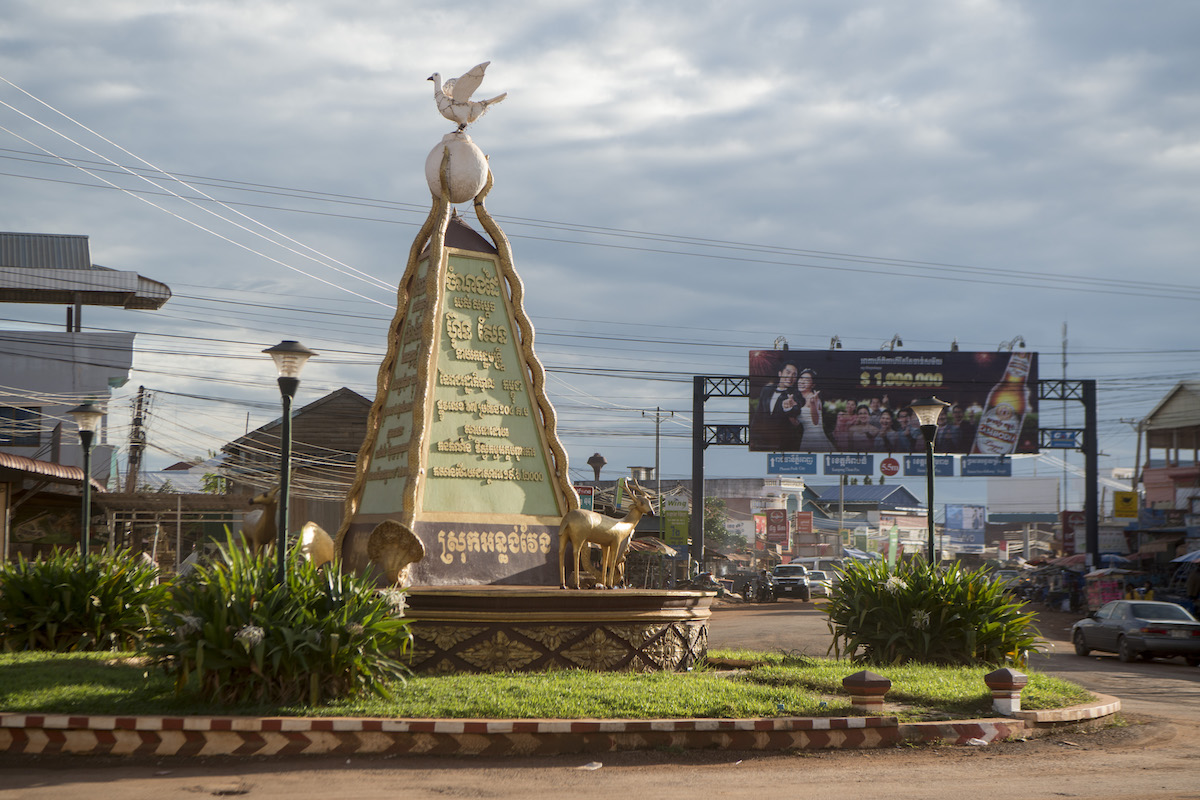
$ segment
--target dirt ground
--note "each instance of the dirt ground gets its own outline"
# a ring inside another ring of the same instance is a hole
[[[924,747],[868,751],[830,751],[768,755],[722,751],[625,753],[533,759],[324,758],[244,761],[225,759],[160,759],[154,760],[50,758],[0,762],[0,795],[18,798],[57,798],[81,793],[96,800],[160,800],[164,797],[199,795],[315,800],[333,797],[374,798],[548,798],[634,796],[664,798],[782,796],[793,796],[836,797],[840,800],[887,797],[959,800],[965,796],[1040,798],[1085,797],[1200,798],[1200,753],[1195,731],[1150,719],[1128,718],[1123,725],[1090,733],[1074,732],[1021,742],[1005,742],[977,748]]]

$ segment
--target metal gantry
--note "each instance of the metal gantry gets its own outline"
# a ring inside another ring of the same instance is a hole
[[[1085,416],[1083,429],[1073,429],[1077,434],[1082,436],[1082,445],[1077,449],[1084,453],[1085,469],[1084,508],[1086,531],[1086,551],[1089,555],[1093,566],[1099,566],[1099,555],[1098,454],[1096,381],[1092,379],[1082,380],[1037,380],[1039,402],[1043,400],[1064,402],[1079,401],[1084,407]],[[1039,429],[1039,448],[1043,445],[1050,429]]]

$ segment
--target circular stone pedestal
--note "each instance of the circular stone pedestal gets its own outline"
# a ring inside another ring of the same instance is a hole
[[[712,592],[625,589],[607,590],[565,590],[554,587],[485,586],[416,587],[409,590],[407,615],[414,637],[411,667],[418,673],[536,671],[554,668],[581,668],[602,671],[678,671],[690,668],[706,655]]]

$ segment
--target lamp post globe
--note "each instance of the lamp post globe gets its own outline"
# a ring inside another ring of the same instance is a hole
[[[285,578],[286,546],[288,523],[288,504],[290,488],[291,448],[291,416],[292,402],[299,385],[299,375],[306,362],[317,354],[294,340],[284,340],[279,344],[262,351],[271,356],[277,368],[282,407],[280,456],[280,487],[279,491],[276,550],[277,560],[277,581],[283,585]]]

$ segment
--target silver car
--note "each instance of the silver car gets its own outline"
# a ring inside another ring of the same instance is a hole
[[[809,583],[811,596],[830,597],[832,592],[832,582],[829,576],[825,571],[819,570],[808,570]]]
[[[1121,662],[1130,662],[1140,658],[1183,656],[1191,667],[1200,665],[1200,622],[1184,608],[1173,603],[1137,600],[1118,600],[1107,603],[1087,618],[1075,623],[1072,628],[1072,638],[1077,656],[1086,656],[1093,650],[1116,652]]]

